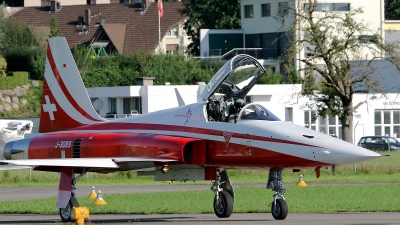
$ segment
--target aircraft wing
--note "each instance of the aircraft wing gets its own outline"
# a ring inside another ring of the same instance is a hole
[[[119,168],[118,163],[129,162],[167,162],[176,161],[176,160],[157,158],[152,158],[130,157],[118,157],[114,158],[79,158],[45,159],[37,159],[15,160],[0,160],[0,165],[6,165],[15,166],[15,168],[11,167],[4,167],[5,169],[0,169],[1,170],[17,169],[33,168],[37,166],[54,166],[75,167],[98,168]]]

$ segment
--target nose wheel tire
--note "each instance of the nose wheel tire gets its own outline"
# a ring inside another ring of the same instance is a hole
[[[59,211],[60,217],[63,222],[69,222],[71,221],[70,217],[71,215],[71,211],[73,208],[74,207],[78,207],[79,205],[75,197],[71,196],[71,197],[66,207],[64,208],[60,208]]]
[[[231,195],[227,192],[226,191],[222,191],[219,193],[219,197],[217,200],[217,196],[215,196],[214,201],[214,211],[217,216],[217,217],[222,218],[230,217],[231,213],[232,215],[233,207],[233,199]]]
[[[286,201],[282,199],[276,199],[276,204],[273,203],[271,207],[271,212],[273,217],[277,220],[283,220],[287,217],[288,211],[288,207]]]

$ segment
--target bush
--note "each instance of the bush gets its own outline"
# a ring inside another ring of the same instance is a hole
[[[45,54],[45,50],[41,48],[12,47],[14,48],[9,48],[4,51],[4,57],[6,60],[8,65],[7,66],[8,71],[30,71],[30,79],[35,79],[42,80],[44,75],[45,59],[46,55]]]
[[[200,81],[207,82],[223,64],[223,62],[206,60],[202,61],[194,59],[187,59],[183,56],[179,55],[174,55],[156,54],[148,52],[138,52],[129,56],[125,55],[97,58],[93,59],[89,58],[85,64],[78,63],[80,71],[86,87],[122,86],[127,86],[136,85],[136,78],[143,77],[155,77],[154,85],[162,85],[166,82],[169,82],[173,85],[190,85]],[[84,53],[81,48],[74,49],[74,56],[75,60],[82,60]]]

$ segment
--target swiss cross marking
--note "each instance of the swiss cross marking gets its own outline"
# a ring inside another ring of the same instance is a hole
[[[232,136],[233,133],[231,132],[223,132],[223,135],[225,140],[226,148],[230,147],[229,146],[230,140]]]
[[[50,100],[48,95],[45,95],[45,100],[46,104],[43,104],[43,110],[44,112],[48,112],[50,117],[50,120],[54,120],[54,114],[53,114],[56,110],[57,112],[56,105],[51,103],[50,104]]]

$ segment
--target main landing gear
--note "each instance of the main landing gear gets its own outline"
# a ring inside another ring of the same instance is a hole
[[[61,208],[59,209],[59,213],[60,217],[63,222],[71,222],[70,216],[73,209],[73,207],[79,207],[79,204],[75,196],[75,192],[76,188],[75,185],[77,180],[81,178],[86,172],[87,171],[83,171],[77,178],[74,178],[74,174],[71,183],[71,194],[70,199],[66,207],[65,208]]]
[[[271,212],[273,217],[277,220],[283,220],[287,217],[288,211],[288,207],[284,197],[284,195],[286,192],[286,188],[283,188],[282,177],[282,170],[275,170],[271,169],[269,172],[269,176],[267,184],[267,189],[271,189],[276,192],[273,196],[273,201],[271,204]]]
[[[215,195],[213,205],[214,211],[216,215],[220,218],[224,218],[232,216],[231,215],[233,210],[234,196],[234,191],[232,185],[230,181],[227,173],[225,170],[221,168],[222,169],[217,169],[217,178],[216,180],[211,187],[211,190],[215,192]]]

